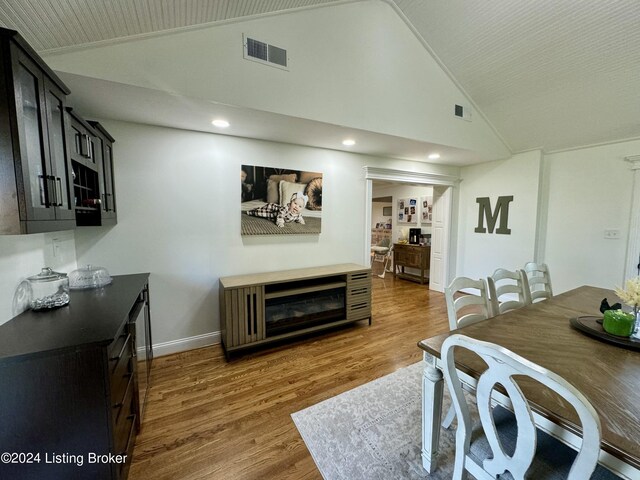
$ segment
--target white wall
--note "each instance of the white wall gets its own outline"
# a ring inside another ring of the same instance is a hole
[[[364,223],[365,182],[363,172],[364,165],[456,175],[458,169],[402,161],[388,160],[341,152],[120,122],[101,121],[116,140],[114,147],[116,191],[118,204],[118,224],[112,228],[89,228],[76,231],[78,264],[90,263],[105,266],[114,274],[151,272],[152,321],[154,344],[220,331],[218,308],[218,279],[222,276],[350,262],[360,263],[364,255],[364,231],[369,232],[369,226]],[[240,214],[238,173],[243,163],[323,172],[324,178],[322,234],[314,236],[241,237],[240,232]]]
[[[457,235],[457,254],[456,275],[474,278],[486,277],[498,268],[506,268],[511,270],[523,267],[525,263],[534,259],[541,159],[541,152],[536,151],[516,155],[506,160],[496,161],[468,167],[462,168],[459,195],[459,219]],[[509,208],[509,221],[510,235],[491,233],[474,233],[478,220],[478,205],[475,199],[479,197],[489,197],[494,209],[498,196],[514,196]]]
[[[586,284],[610,288],[622,285],[625,269],[625,260],[630,214],[633,176],[628,162],[624,161],[625,156],[638,155],[640,151],[640,141],[631,141],[546,155],[544,159],[545,174],[547,178],[549,207],[547,216],[544,259],[548,264],[552,274],[554,292],[560,292]],[[608,240],[604,238],[604,229],[619,229],[621,234],[619,240]]]
[[[371,224],[371,228],[376,228],[377,223],[385,223],[390,219],[392,220],[391,223],[393,226],[393,220],[392,216],[383,215],[383,208],[387,207],[391,207],[392,205],[391,203],[377,202],[373,202],[372,205]]]
[[[453,116],[454,104],[467,104],[466,98],[442,70],[391,6],[380,0],[369,0],[266,17],[80,50],[45,56],[47,63],[55,70],[224,103],[414,139],[476,151],[488,158],[505,158],[510,152],[480,115],[475,114],[471,123]],[[289,71],[262,65],[242,58],[242,33],[287,49],[289,56]]]
[[[521,268],[525,262],[534,260],[547,263],[550,269],[555,293],[561,293],[585,284],[611,288],[622,284],[624,275],[633,179],[630,164],[623,158],[640,153],[640,141],[636,140],[542,155],[538,151],[515,155],[511,159],[462,168],[459,200],[458,245],[456,274],[479,278],[491,274],[495,268]],[[478,215],[477,197],[490,196],[493,207],[499,195],[515,195],[510,210],[511,235],[483,234],[474,232]],[[620,239],[612,240],[603,238],[606,229],[620,230]]]
[[[42,234],[22,235],[0,235],[0,324],[4,323],[23,311],[27,306],[24,297],[16,296],[17,289],[21,282],[30,276],[39,273],[42,268],[47,266],[57,271],[67,273],[77,268],[76,261],[74,235],[73,231],[66,231]],[[54,256],[53,243],[55,238],[58,247]]]

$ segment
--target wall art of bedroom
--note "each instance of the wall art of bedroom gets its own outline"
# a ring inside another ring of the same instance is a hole
[[[248,165],[241,165],[241,235],[248,235],[317,234],[321,233],[323,173]]]

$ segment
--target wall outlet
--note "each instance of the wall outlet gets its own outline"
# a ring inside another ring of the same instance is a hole
[[[619,229],[605,229],[604,234],[604,238],[607,239],[619,239],[621,238],[621,234]]]

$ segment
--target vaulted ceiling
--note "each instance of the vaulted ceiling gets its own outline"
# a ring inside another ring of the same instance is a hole
[[[483,113],[514,153],[540,147],[548,151],[640,137],[640,2],[633,0],[504,0],[497,2],[458,0],[387,0],[468,97],[470,102]],[[354,0],[183,0],[0,0],[0,24],[18,30],[37,51],[44,52],[198,25],[242,20],[247,18],[344,3]]]

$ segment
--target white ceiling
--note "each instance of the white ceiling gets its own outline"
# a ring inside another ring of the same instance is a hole
[[[479,109],[493,125],[514,152],[543,148],[548,151],[640,137],[640,2],[635,0],[503,0],[494,2],[403,0],[387,0],[393,7]],[[0,0],[0,24],[16,29],[38,50],[42,52],[207,23],[237,21],[243,18],[340,3],[347,1],[311,0],[114,0]]]
[[[395,0],[396,4],[444,65],[515,152],[542,147],[548,151],[640,136],[640,0],[512,0],[486,1],[452,0],[443,1]]]

